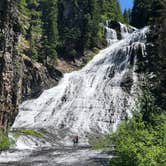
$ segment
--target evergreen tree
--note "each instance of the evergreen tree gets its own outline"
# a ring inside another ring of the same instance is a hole
[[[124,21],[127,25],[128,24],[130,23],[130,19],[131,11],[130,9],[126,10],[128,9],[125,9],[123,15]]]
[[[59,52],[60,55],[73,59],[74,58],[83,55],[85,50],[91,49],[94,47],[102,47],[104,39],[103,27],[102,29],[100,25],[100,24],[105,22],[105,21],[109,19],[110,20],[123,21],[123,17],[120,6],[119,1],[115,0],[107,0],[103,1],[99,0],[77,0],[65,2],[63,0],[59,0],[59,12],[58,27],[60,39]]]
[[[96,0],[86,0],[82,1],[80,0],[76,0],[72,2],[68,2],[71,6],[70,13],[65,15],[65,14],[69,9],[65,7],[64,1],[59,1],[59,18],[58,23],[60,39],[60,45],[59,49],[60,53],[61,54],[66,57],[72,59],[81,55],[82,55],[85,49],[91,48],[96,45],[98,29],[99,17],[99,13],[97,13],[96,8]]]
[[[156,97],[158,105],[164,109],[166,108],[166,99],[164,95],[166,92],[165,84],[166,80],[166,77],[164,76],[166,63],[165,49],[166,37],[166,1],[164,0],[153,0],[151,13],[151,17],[150,26],[151,24],[150,30],[151,30],[149,35],[148,36],[148,42],[153,43],[153,45],[149,45],[147,48],[147,52],[149,56],[148,55],[148,60],[149,62],[147,68],[156,75],[156,78],[152,79],[151,81],[153,85],[157,85],[153,88],[152,92]]]
[[[59,39],[58,32],[57,17],[58,13],[58,9],[57,5],[58,1],[56,0],[52,0],[46,1],[48,0],[43,0],[41,5],[42,7],[42,13],[43,29],[42,46],[42,54],[39,59],[41,61],[47,64],[50,63],[54,64],[56,62],[57,54],[57,53],[58,37]]]
[[[38,60],[39,56],[39,50],[41,49],[41,45],[39,44],[41,41],[42,30],[41,15],[40,5],[39,1],[35,0],[29,0],[27,4],[27,7],[29,11],[30,23],[29,29],[27,31],[27,35],[26,35],[28,40],[30,41],[30,50],[28,54],[32,59]]]
[[[141,28],[147,25],[148,25],[149,20],[150,16],[152,1],[154,0],[134,0],[134,4],[131,15],[131,24],[136,27],[139,28]]]
[[[123,22],[123,15],[121,10],[119,1],[117,0],[107,0],[103,1],[99,0],[96,2],[98,2],[98,6],[100,13],[101,16],[99,17],[101,17],[103,21],[110,20],[120,21]]]
[[[39,0],[17,0],[17,3],[20,17],[21,27],[22,32],[24,40],[26,44],[24,44],[25,48],[20,48],[22,49],[21,51],[22,53],[27,55],[33,59],[38,60],[38,56],[39,56],[38,52],[41,48],[40,44],[41,40],[42,31],[41,22],[41,12]]]
[[[121,11],[120,5],[118,0],[103,0],[105,1],[97,0],[71,0],[67,1],[63,0],[18,0],[19,8],[22,15],[22,25],[23,33],[26,39],[29,43],[30,47],[25,54],[34,59],[46,64],[50,63],[54,64],[57,56],[69,59],[74,59],[78,57],[83,55],[86,50],[94,49],[92,48],[96,47],[101,48],[105,45],[105,40],[103,26],[106,20],[112,20],[119,21],[123,22],[123,15]]]

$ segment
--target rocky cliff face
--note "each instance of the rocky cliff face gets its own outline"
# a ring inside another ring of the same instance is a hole
[[[16,56],[14,52],[15,44],[17,43],[19,34],[19,27],[18,20],[16,15],[16,11],[15,7],[14,2],[6,1],[4,0],[0,3],[2,4],[0,21],[1,41],[1,45],[0,50],[1,48],[0,57],[0,111],[0,126],[2,127],[7,126],[9,118],[9,115],[14,114],[16,109],[17,105],[13,99],[14,97],[13,86],[14,70],[13,71],[14,64],[13,66],[14,61],[13,61],[15,56]]]
[[[30,59],[28,57],[19,55],[18,49],[17,48],[19,40],[21,33],[15,0],[11,1],[12,0],[2,0],[0,3],[0,62],[0,128],[7,129],[8,125],[9,125],[13,122],[18,110],[18,106],[24,99],[36,97],[44,90],[56,84],[58,79],[63,75],[54,69],[47,70],[47,68],[41,64],[34,62]]]

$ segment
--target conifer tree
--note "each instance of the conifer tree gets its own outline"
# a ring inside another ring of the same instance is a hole
[[[41,48],[40,44],[39,44],[41,41],[42,30],[41,15],[40,5],[39,1],[33,0],[29,0],[27,4],[27,8],[28,8],[30,15],[29,13],[30,21],[30,26],[27,32],[27,37],[30,42],[30,50],[28,54],[32,59],[38,60],[39,55],[39,51]]]
[[[141,28],[145,26],[149,23],[150,14],[151,10],[152,0],[134,0],[134,4],[131,15],[131,24],[136,27],[139,28]]]
[[[74,59],[78,57],[84,55],[85,50],[90,50],[95,47],[102,48],[105,42],[103,26],[106,20],[112,20],[119,21],[123,22],[123,15],[121,10],[119,0],[103,0],[105,1],[97,0],[67,0],[69,1],[61,0],[18,0],[20,10],[23,15],[23,21],[27,24],[22,23],[25,37],[29,42],[30,48],[26,54],[32,58],[46,64],[49,63],[54,63],[57,57],[57,56],[69,59]],[[27,29],[25,28],[30,27]],[[27,18],[27,20],[24,19]]]
[[[128,24],[130,23],[130,19],[131,11],[130,9],[126,10],[128,9],[125,9],[123,15],[124,21],[127,25]]]
[[[43,30],[43,35],[42,50],[42,54],[40,58],[40,62],[41,61],[47,64],[47,63],[51,63],[54,64],[56,60],[57,56],[57,52],[58,38],[58,32],[57,17],[58,13],[57,0],[52,0],[46,1],[48,0],[43,0],[42,3],[42,12]]]

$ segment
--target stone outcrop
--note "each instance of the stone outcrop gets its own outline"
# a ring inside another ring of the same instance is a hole
[[[0,128],[6,129],[11,124],[12,124],[18,111],[18,105],[23,101],[27,99],[34,98],[39,96],[43,90],[55,85],[62,76],[60,72],[53,68],[54,67],[48,69],[40,63],[34,62],[29,58],[25,56],[21,56],[17,50],[18,43],[21,32],[19,21],[17,13],[16,2],[15,0],[4,0],[0,2],[0,60]]]

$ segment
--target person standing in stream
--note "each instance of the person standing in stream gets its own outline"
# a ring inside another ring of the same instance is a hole
[[[78,145],[79,141],[79,138],[77,134],[75,137],[74,135],[72,142],[73,140],[73,146],[74,146]]]

